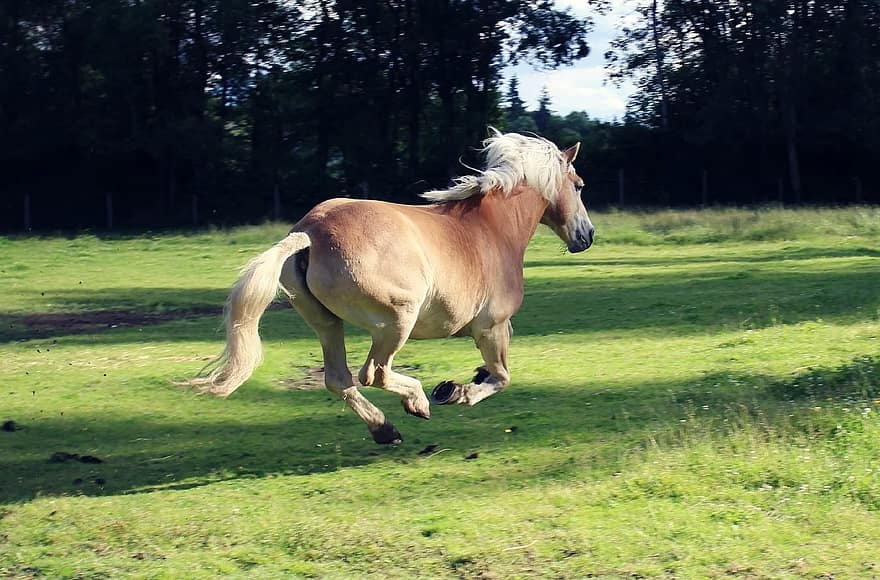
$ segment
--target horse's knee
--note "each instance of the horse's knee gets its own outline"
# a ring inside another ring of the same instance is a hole
[[[380,388],[386,388],[392,383],[392,370],[386,365],[366,363],[361,369],[358,374],[359,382],[364,386],[370,386]]]

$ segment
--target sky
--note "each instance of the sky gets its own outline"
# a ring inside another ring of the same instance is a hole
[[[621,24],[621,20],[632,16],[636,4],[630,0],[611,0],[611,10],[605,15],[597,15],[587,5],[586,0],[557,0],[556,4],[561,7],[570,7],[577,16],[593,16],[595,26],[587,38],[590,49],[590,55],[571,66],[549,71],[537,70],[527,64],[520,64],[505,71],[505,88],[507,80],[515,74],[519,80],[519,92],[528,109],[535,110],[541,89],[546,86],[551,98],[551,110],[563,115],[573,111],[586,111],[591,117],[605,120],[620,119],[624,116],[627,99],[636,89],[629,81],[617,88],[606,76],[604,55]]]

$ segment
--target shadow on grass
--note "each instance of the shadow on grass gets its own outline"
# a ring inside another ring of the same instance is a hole
[[[485,457],[500,449],[541,449],[559,445],[561,441],[595,442],[615,438],[614,449],[644,439],[652,424],[664,420],[657,415],[637,423],[623,419],[618,408],[629,400],[614,391],[588,396],[579,391],[550,390],[522,385],[476,408],[434,407],[432,421],[421,421],[404,415],[397,398],[368,388],[365,392],[403,432],[405,441],[398,447],[379,446],[371,440],[364,425],[336,399],[323,392],[286,392],[257,383],[245,385],[242,393],[226,401],[199,398],[179,400],[165,417],[130,417],[82,416],[78,419],[61,417],[21,419],[21,430],[2,434],[7,451],[0,474],[0,502],[26,501],[44,495],[113,495],[198,487],[221,481],[277,475],[308,475],[375,463],[409,463],[425,459],[418,453],[431,443],[445,450],[444,459],[456,456],[462,461],[475,450]],[[53,463],[50,458],[57,452],[95,456],[104,463],[86,465],[75,460]],[[199,404],[208,407],[200,417]],[[290,417],[278,411],[290,408]],[[505,430],[516,425],[515,433]]]
[[[90,335],[86,342],[111,344],[120,342],[154,340],[158,342],[208,340],[222,327],[222,309],[230,289],[206,288],[164,288],[135,287],[94,290],[50,290],[45,292],[59,308],[56,312],[42,313],[0,313],[0,342]],[[315,335],[303,324],[295,324],[284,330],[280,330],[275,337],[300,338]],[[159,325],[199,319],[198,333],[185,331],[186,324],[175,332],[155,329]],[[270,310],[286,311],[298,318],[288,303],[279,300],[270,306]],[[201,329],[205,326],[211,327],[206,332]]]
[[[736,328],[756,328],[814,320],[849,322],[876,318],[880,313],[880,269],[862,265],[842,264],[820,270],[782,271],[726,265],[692,276],[659,272],[625,278],[600,278],[592,275],[557,277],[538,276],[528,279],[524,304],[514,321],[517,335],[547,335],[557,333],[586,333],[622,330],[657,331],[673,335],[718,332]],[[52,290],[52,301],[68,314],[0,314],[0,343],[33,338],[67,337],[66,343],[106,344],[149,341],[174,342],[222,339],[220,312],[228,290],[213,288],[117,288],[94,291]],[[288,312],[268,314],[261,328],[264,339],[313,338],[313,333],[284,302],[272,307]]]
[[[369,389],[367,393],[397,424],[407,439],[400,447],[377,446],[369,438],[365,427],[334,398],[323,392],[289,392],[252,382],[237,396],[226,401],[188,397],[171,389],[158,394],[166,399],[162,414],[126,417],[85,414],[72,409],[68,416],[20,418],[18,431],[0,432],[4,453],[0,475],[0,502],[20,502],[46,495],[112,495],[198,487],[220,481],[281,475],[306,475],[377,463],[410,463],[425,459],[418,451],[432,443],[462,460],[476,450],[484,459],[502,451],[505,456],[574,447],[579,457],[589,448],[595,469],[614,470],[618,462],[635,448],[644,448],[655,436],[677,432],[681,419],[702,408],[703,421],[730,430],[738,427],[727,422],[731,408],[751,407],[752,416],[766,421],[765,409],[782,406],[781,417],[807,416],[803,421],[786,420],[813,435],[818,428],[805,401],[821,396],[825,405],[831,397],[846,401],[880,394],[880,358],[862,357],[837,369],[814,369],[783,382],[759,375],[706,375],[684,384],[654,383],[615,390],[581,390],[519,385],[475,408],[434,407],[434,419],[428,422],[403,417],[395,397]],[[556,478],[578,467],[573,463],[547,467]],[[81,463],[72,454],[99,458],[101,463]],[[829,432],[833,432],[835,421],[829,417]],[[774,437],[792,435],[776,431]]]
[[[595,277],[535,278],[527,281],[527,296],[514,322],[517,335],[536,335],[566,332],[576,333],[626,330],[659,331],[673,336],[723,331],[738,328],[752,329],[819,319],[838,322],[851,322],[876,318],[880,313],[880,269],[844,267],[821,271],[787,272],[722,268],[692,276],[659,273],[622,279],[599,279]]]

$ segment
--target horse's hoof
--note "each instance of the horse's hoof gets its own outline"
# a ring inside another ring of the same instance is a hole
[[[407,401],[403,401],[402,404],[404,408],[405,412],[413,416],[428,420],[430,419],[430,413],[427,409],[423,411],[418,409],[410,404],[409,405]]]
[[[376,429],[375,431],[371,430],[371,434],[375,442],[379,444],[400,444],[403,440],[402,436],[399,432],[393,425],[393,424],[386,420],[383,425]]]
[[[474,384],[478,384],[483,383],[486,379],[490,377],[489,371],[484,367],[479,367],[476,369],[476,373],[472,381]]]
[[[435,403],[440,405],[456,403],[463,395],[463,387],[461,384],[450,381],[444,381],[436,386],[432,392],[431,397],[434,402]]]

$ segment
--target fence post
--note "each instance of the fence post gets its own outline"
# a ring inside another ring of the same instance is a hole
[[[704,168],[702,172],[702,205],[707,207],[708,203],[708,170]]]
[[[26,232],[31,231],[32,227],[31,216],[31,211],[30,194],[25,192],[23,202],[23,214],[24,228]]]
[[[197,227],[198,223],[198,198],[197,194],[191,194],[191,215],[192,225]]]
[[[112,193],[108,192],[105,195],[106,226],[108,230],[113,229],[113,206]]]
[[[275,222],[281,221],[281,204],[279,187],[277,182],[274,187],[273,194],[273,214]]]
[[[625,206],[625,173],[623,168],[620,168],[618,174],[618,206]]]

